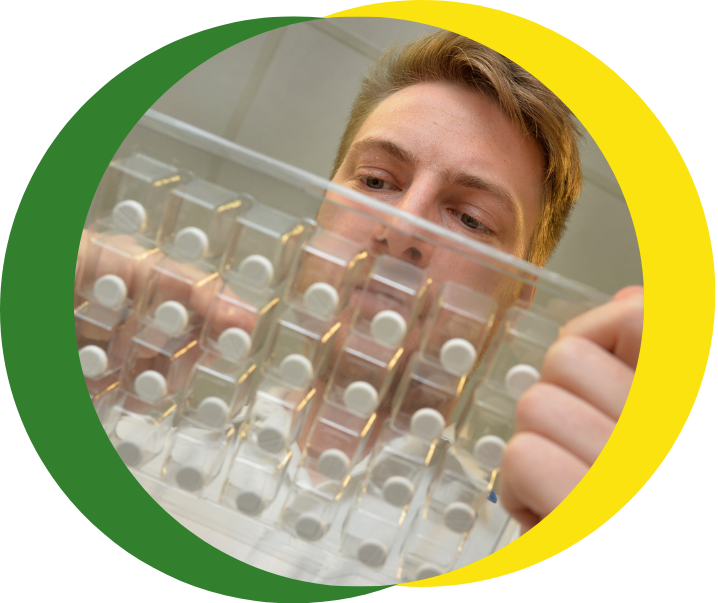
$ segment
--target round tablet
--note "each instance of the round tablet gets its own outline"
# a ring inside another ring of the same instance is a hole
[[[467,504],[462,502],[456,501],[447,506],[444,513],[444,523],[448,528],[457,533],[463,533],[467,532],[472,528],[475,518],[475,511]]]
[[[476,350],[472,344],[466,340],[461,338],[456,338],[448,340],[444,343],[440,350],[440,361],[444,369],[448,372],[457,376],[462,376],[472,369],[477,358]]]
[[[229,408],[226,402],[221,398],[214,396],[210,396],[203,399],[197,407],[197,413],[201,422],[210,427],[221,427],[228,419]]]
[[[177,485],[184,490],[191,492],[194,492],[202,488],[204,484],[204,477],[201,471],[193,467],[182,467],[177,471],[176,478]]]
[[[296,387],[301,388],[305,387],[310,383],[313,378],[313,367],[311,361],[301,354],[290,354],[284,358],[280,364],[279,371],[282,378],[285,382]]]
[[[110,309],[119,309],[125,301],[127,297],[127,287],[123,279],[116,275],[110,274],[101,277],[96,280],[93,287],[93,294],[98,303]]]
[[[261,255],[255,254],[247,257],[241,262],[238,271],[239,277],[245,282],[258,289],[262,289],[269,285],[274,276],[274,268],[270,260]]]
[[[145,208],[139,202],[132,200],[126,200],[116,204],[112,213],[112,224],[116,229],[126,233],[136,233],[145,229],[147,217]]]
[[[286,446],[286,440],[287,436],[285,432],[275,425],[270,424],[260,427],[257,436],[257,444],[264,450],[271,453],[277,453],[283,450]]]
[[[378,404],[378,392],[369,382],[357,381],[350,384],[346,389],[343,396],[343,401],[347,408],[356,413],[363,416],[371,414],[376,408]]]
[[[142,449],[136,444],[129,441],[121,441],[116,447],[116,451],[124,463],[129,467],[135,467],[141,462],[142,456]]]
[[[388,553],[388,548],[381,542],[374,540],[364,540],[359,546],[357,550],[357,557],[360,562],[370,567],[379,567],[383,565],[386,560]]]
[[[325,532],[325,526],[320,517],[312,513],[303,513],[298,518],[295,525],[295,530],[298,536],[303,539],[311,542],[316,541],[322,538]]]
[[[236,498],[235,502],[238,510],[243,513],[252,516],[259,514],[263,510],[264,506],[261,496],[253,491],[247,490],[239,493]]]
[[[540,374],[538,370],[532,366],[524,364],[520,364],[511,368],[506,374],[504,382],[506,390],[512,395],[516,397],[520,397],[524,391],[537,382],[540,378]]]
[[[220,334],[217,343],[220,353],[228,360],[235,362],[241,360],[247,356],[252,346],[252,341],[250,335],[242,329],[237,327],[229,327]]]
[[[411,481],[405,477],[396,475],[386,480],[382,488],[382,492],[384,499],[392,505],[398,507],[402,507],[409,503],[414,495],[415,489]]]
[[[167,392],[167,384],[164,376],[157,372],[152,370],[147,370],[137,376],[134,382],[134,388],[136,393],[142,400],[151,404],[156,402],[165,396]]]
[[[335,313],[339,303],[339,296],[337,291],[332,285],[321,282],[317,282],[308,287],[305,292],[303,298],[304,307],[311,312],[326,319]]]
[[[422,580],[432,578],[443,574],[442,569],[435,565],[430,563],[425,563],[419,567],[417,571],[415,580]]]
[[[475,443],[473,451],[474,456],[478,464],[485,470],[492,471],[500,466],[504,450],[506,446],[506,442],[500,437],[493,435],[484,435]]]
[[[370,329],[373,337],[378,343],[388,346],[396,346],[403,340],[406,334],[407,326],[405,319],[397,312],[390,310],[385,310],[376,314],[372,320]]]
[[[183,260],[187,262],[193,262],[199,260],[205,256],[209,248],[209,241],[205,232],[197,227],[188,227],[179,231],[175,236],[173,247],[174,252]]]
[[[79,352],[79,357],[81,364],[83,375],[92,379],[100,376],[108,369],[108,358],[106,352],[98,346],[92,345],[86,345]]]
[[[445,426],[445,421],[442,415],[434,409],[428,408],[423,408],[415,412],[412,417],[410,423],[410,429],[413,434],[427,440],[434,440],[440,436]]]
[[[181,334],[186,328],[189,321],[189,314],[186,308],[179,302],[170,300],[162,303],[155,310],[154,315],[153,326],[171,337],[175,337]]]
[[[342,451],[338,449],[328,449],[323,452],[318,459],[317,464],[320,473],[328,479],[340,481],[345,478],[351,467],[351,462],[348,456]]]

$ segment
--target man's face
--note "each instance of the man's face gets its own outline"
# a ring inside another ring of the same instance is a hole
[[[446,83],[422,83],[401,90],[380,103],[361,127],[333,181],[454,231],[523,259],[527,256],[532,232],[538,216],[545,160],[537,143],[520,132],[503,112],[483,94]],[[319,224],[341,235],[365,243],[373,252],[389,254],[425,269],[430,277],[440,282],[451,280],[476,288],[496,298],[505,298],[507,287],[515,289],[495,272],[428,244],[402,230],[365,221],[326,202],[319,213]]]

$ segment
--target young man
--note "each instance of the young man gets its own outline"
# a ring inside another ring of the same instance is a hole
[[[439,32],[382,56],[364,81],[341,141],[332,175],[334,181],[538,265],[544,265],[557,244],[580,189],[581,173],[575,121],[566,106],[536,79],[508,59],[475,42],[448,32]],[[618,292],[611,303],[576,318],[562,329],[559,340],[547,353],[539,382],[524,393],[517,403],[516,432],[506,448],[502,462],[501,501],[526,531],[553,510],[581,480],[601,451],[614,428],[630,389],[640,349],[643,314],[643,290],[638,286]],[[386,226],[362,233],[376,251],[390,254],[444,276],[466,278],[465,271],[420,242]],[[358,225],[324,207],[319,220],[356,238]],[[471,274],[474,283],[481,284],[482,274]]]

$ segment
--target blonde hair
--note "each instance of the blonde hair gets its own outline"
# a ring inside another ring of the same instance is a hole
[[[447,31],[439,31],[425,36],[405,46],[392,49],[380,57],[362,83],[361,89],[354,103],[338,149],[331,177],[337,173],[357,133],[367,118],[381,102],[395,92],[418,83],[443,81],[458,84],[468,89],[479,91],[494,101],[503,112],[508,115],[521,132],[531,137],[538,143],[545,157],[545,173],[540,212],[532,234],[527,260],[540,265],[545,264],[558,243],[571,210],[581,188],[581,166],[578,145],[580,135],[576,121],[567,106],[538,80],[512,61],[478,42]]]

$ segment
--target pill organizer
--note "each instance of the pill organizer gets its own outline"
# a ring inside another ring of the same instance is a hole
[[[217,548],[259,568],[296,579],[336,585],[375,585],[422,580],[484,558],[514,538],[517,528],[497,497],[502,453],[513,431],[516,400],[538,379],[543,356],[566,321],[608,300],[603,294],[505,254],[492,247],[151,110],[126,138],[100,183],[85,225],[75,281],[75,319],[79,358],[92,401],[115,450],[149,494],[181,523]]]

